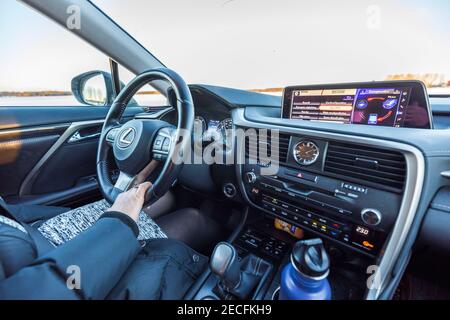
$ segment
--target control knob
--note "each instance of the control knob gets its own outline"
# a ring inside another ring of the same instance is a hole
[[[236,196],[237,192],[236,187],[231,183],[226,183],[223,187],[223,193],[224,193],[226,197],[230,198],[234,198]]]
[[[247,172],[245,175],[246,181],[251,184],[252,183],[256,182],[257,177],[255,173],[253,172]]]
[[[382,218],[381,212],[379,210],[370,208],[366,208],[361,211],[361,217],[365,224],[366,223],[368,225],[374,226],[379,224],[381,222]]]

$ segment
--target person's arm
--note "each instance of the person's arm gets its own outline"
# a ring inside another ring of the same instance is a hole
[[[138,231],[136,223],[143,204],[145,192],[151,184],[145,183],[120,195],[112,207],[90,228],[72,240],[56,248],[46,255],[39,258],[29,266],[22,269],[11,277],[0,281],[0,298],[5,299],[103,299],[112,289],[139,252],[140,246],[137,240]],[[76,274],[79,269],[79,288],[70,289],[66,282],[69,278],[72,287],[77,283]]]

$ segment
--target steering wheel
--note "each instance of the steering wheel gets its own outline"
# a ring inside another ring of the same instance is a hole
[[[178,157],[189,150],[190,146],[189,139],[192,134],[194,119],[194,109],[192,97],[189,88],[182,78],[175,72],[166,68],[160,68],[143,72],[134,78],[120,93],[114,101],[106,117],[102,130],[98,147],[96,168],[100,190],[107,201],[112,204],[117,196],[131,187],[139,180],[145,180],[149,174],[160,162],[165,162],[158,176],[146,193],[144,206],[148,206],[166,193],[175,182],[183,164]],[[164,121],[149,119],[133,119],[123,124],[122,120],[124,112],[130,100],[140,88],[154,80],[160,80],[168,82],[176,98],[174,102],[178,117],[178,122],[176,127]],[[111,148],[120,173],[114,185],[110,176]]]

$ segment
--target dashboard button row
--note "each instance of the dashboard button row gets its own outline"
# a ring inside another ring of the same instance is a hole
[[[267,195],[263,195],[263,199],[262,204],[263,208],[272,212],[280,216],[285,218],[315,229],[334,237],[338,237],[343,231],[347,231],[348,227],[347,225],[327,218],[316,215],[305,210],[288,204],[280,200]]]
[[[318,178],[317,176],[312,174],[300,171],[288,170],[285,171],[285,172],[288,176],[298,178],[296,179],[304,180],[312,182],[316,182]]]
[[[309,198],[301,194],[288,191],[277,188],[261,182],[261,186],[267,189],[284,195],[294,199],[306,202],[321,208],[326,209],[336,214],[348,216],[352,216],[353,213],[351,211],[331,205],[311,198]]]
[[[366,188],[359,186],[343,182],[342,185],[342,187],[348,190],[349,190],[361,193],[367,193],[367,188]]]

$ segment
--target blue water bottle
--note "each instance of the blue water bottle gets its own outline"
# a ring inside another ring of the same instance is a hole
[[[290,263],[284,267],[281,277],[281,282],[279,296],[280,300],[331,300],[331,289],[327,277],[329,273],[329,258],[321,239],[317,238],[318,239],[303,240],[296,243],[292,251]]]

